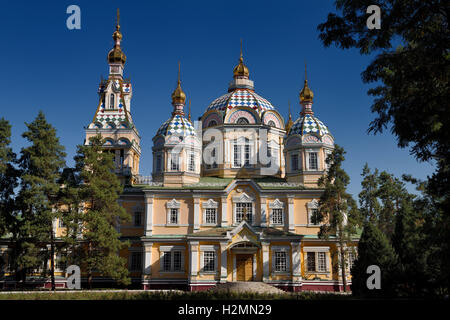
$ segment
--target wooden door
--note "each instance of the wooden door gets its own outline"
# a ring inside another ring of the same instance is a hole
[[[237,281],[252,281],[253,275],[253,259],[251,254],[237,254],[236,257]]]

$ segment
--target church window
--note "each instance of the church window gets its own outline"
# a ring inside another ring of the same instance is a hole
[[[318,225],[319,214],[319,210],[316,208],[311,208],[309,214],[309,224],[314,225]]]
[[[172,155],[171,153],[171,171],[179,171],[179,154],[177,154],[173,153]]]
[[[242,167],[242,165],[248,166],[250,165],[251,149],[250,140],[246,138],[244,138],[243,142],[237,140],[233,142],[233,166],[236,167]]]
[[[307,271],[311,271],[312,272],[316,271],[316,265],[315,252],[307,252]]]
[[[276,224],[279,225],[283,224],[283,209],[281,208],[274,208],[276,209],[272,209],[272,224]]]
[[[216,259],[215,255],[215,251],[205,251],[203,254],[204,259],[203,260],[203,271],[207,272],[211,272],[215,271],[215,259]]]
[[[178,217],[179,209],[177,208],[171,208],[169,214],[169,224],[178,224]]]
[[[217,213],[217,209],[215,208],[209,208],[205,209],[205,223],[208,224],[216,224],[217,218],[216,220]]]
[[[331,165],[331,163],[327,163],[326,160],[328,157],[328,156],[332,154],[332,152],[330,151],[325,151],[325,166],[326,170],[330,170],[329,169]]]
[[[236,203],[236,223],[240,223],[245,218],[250,225],[252,222],[252,203]]]
[[[297,171],[299,169],[298,162],[298,154],[292,154],[291,157],[291,171]]]
[[[274,121],[272,120],[271,119],[268,123],[268,125],[272,127],[276,127],[276,125]]]
[[[195,170],[195,154],[192,150],[190,153],[189,151],[189,163],[188,170],[192,172],[196,171]]]
[[[248,119],[247,119],[243,117],[242,117],[237,120],[237,124],[249,124],[249,123]]]
[[[282,251],[276,251],[275,254],[275,272],[286,272],[287,270],[287,256],[286,252]]]
[[[217,124],[218,123],[214,120],[212,120],[208,123],[208,127],[216,126]]]
[[[325,272],[326,270],[326,253],[324,252],[318,252],[318,271],[321,272]]]
[[[164,252],[163,255],[162,271],[171,271],[171,253],[170,251],[168,252]]]
[[[179,272],[184,270],[184,247],[178,246],[162,246],[158,249],[160,249],[160,270],[163,272]]]
[[[309,155],[309,170],[318,170],[318,165],[317,152],[310,152]]]
[[[162,163],[162,159],[161,155],[157,155],[156,158],[156,172],[160,172],[161,170]]]
[[[236,144],[234,144],[234,166],[236,167],[240,167],[241,165],[241,146]]]
[[[181,251],[174,251],[173,254],[173,271],[181,271],[182,269],[182,258]]]
[[[109,109],[114,109],[115,105],[115,101],[114,94],[111,94],[110,97],[110,102]]]
[[[140,271],[142,267],[142,253],[140,252],[131,252],[131,256],[130,271]]]

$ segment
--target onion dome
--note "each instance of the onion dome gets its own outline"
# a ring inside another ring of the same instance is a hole
[[[172,105],[181,104],[184,106],[186,99],[186,95],[182,89],[181,87],[180,74],[180,64],[179,62],[178,78],[177,82],[177,86],[176,88],[173,92],[171,96],[172,98]]]
[[[294,122],[289,132],[289,135],[293,135],[297,134],[299,135],[314,134],[317,136],[321,137],[325,135],[330,133],[327,127],[319,119],[315,117],[311,114],[305,114]]]
[[[168,120],[161,125],[156,134],[156,136],[160,135],[167,136],[171,135],[182,136],[186,137],[187,136],[196,136],[195,129],[190,121],[189,121],[183,116],[179,114],[175,114]]]
[[[117,19],[116,30],[113,34],[112,36],[114,40],[114,47],[108,54],[107,58],[109,63],[118,63],[125,64],[126,60],[126,56],[125,55],[122,51],[120,45],[122,38],[123,37],[120,31],[120,27],[119,23],[120,17],[119,9],[117,9]]]
[[[234,68],[233,73],[235,78],[237,77],[241,77],[248,78],[249,76],[249,70],[247,66],[246,67],[243,61],[242,44],[242,39],[241,41],[241,48],[239,61],[238,65]]]
[[[222,111],[224,114],[234,108],[239,107],[249,107],[255,110],[260,114],[267,110],[275,110],[274,106],[267,100],[257,94],[253,90],[245,89],[237,89],[216,99],[208,106],[207,111],[214,110]]]
[[[307,75],[306,66],[306,62],[305,65],[305,75],[304,86],[299,95],[301,104],[308,103],[312,103],[314,95],[312,91],[308,86]]]

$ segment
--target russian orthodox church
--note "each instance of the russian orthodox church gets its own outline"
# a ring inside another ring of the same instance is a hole
[[[338,244],[332,237],[327,240],[318,238],[319,225],[312,218],[317,211],[319,199],[323,191],[317,186],[318,179],[327,172],[326,156],[334,149],[334,139],[326,125],[315,116],[313,109],[314,95],[305,76],[304,84],[299,94],[301,110],[297,119],[293,120],[289,109],[289,120],[285,121],[274,105],[257,93],[249,69],[244,63],[242,50],[226,93],[212,101],[196,123],[192,121],[190,112],[186,115],[186,95],[182,88],[179,68],[177,85],[171,96],[172,112],[167,114],[168,119],[156,130],[152,142],[153,162],[152,177],[139,176],[140,144],[141,138],[132,118],[131,102],[133,85],[123,77],[126,58],[121,46],[122,34],[118,22],[113,36],[114,46],[108,54],[109,77],[101,81],[98,89],[99,99],[92,122],[86,128],[85,144],[99,131],[106,141],[103,149],[114,154],[116,173],[125,186],[119,201],[132,217],[132,222],[118,226],[122,239],[131,242],[130,247],[119,254],[127,258],[129,271],[134,284],[144,289],[179,288],[190,290],[203,290],[221,283],[239,281],[262,281],[289,291],[314,290],[329,291],[342,290],[342,283],[338,263]],[[60,233],[63,227],[55,224],[56,234]],[[132,111],[139,116],[139,107]]]

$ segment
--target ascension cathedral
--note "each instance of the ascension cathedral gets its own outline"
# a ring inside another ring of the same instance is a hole
[[[101,81],[98,89],[99,99],[91,122],[86,128],[85,144],[99,132],[106,139],[104,149],[114,154],[115,171],[125,187],[119,201],[132,217],[131,222],[117,226],[122,239],[130,242],[130,246],[119,253],[127,259],[130,275],[135,286],[144,289],[178,288],[188,290],[204,290],[220,283],[240,281],[255,281],[264,282],[288,291],[316,290],[325,291],[341,291],[343,284],[338,263],[338,244],[335,238],[319,239],[318,234],[320,227],[313,218],[318,209],[318,202],[323,190],[317,186],[318,179],[326,173],[328,166],[325,160],[334,147],[334,138],[327,126],[314,115],[313,94],[305,75],[304,85],[299,94],[300,110],[298,118],[285,120],[271,103],[256,92],[241,51],[239,60],[224,94],[205,106],[203,114],[194,122],[186,105],[186,95],[183,91],[179,71],[177,85],[171,96],[172,112],[167,111],[167,120],[153,133],[153,165],[151,178],[139,175],[141,136],[133,121],[131,103],[133,91],[131,82],[124,78],[125,55],[121,46],[122,35],[118,21],[113,37],[115,46],[108,52],[109,77]],[[61,235],[65,227],[56,221],[54,228],[56,235]],[[64,286],[64,270],[60,269],[57,284]],[[96,276],[93,282],[104,283],[109,280]],[[348,251],[351,266],[354,255]],[[139,109],[135,108],[133,114],[139,116]],[[354,246],[359,239],[355,239],[349,246]]]

